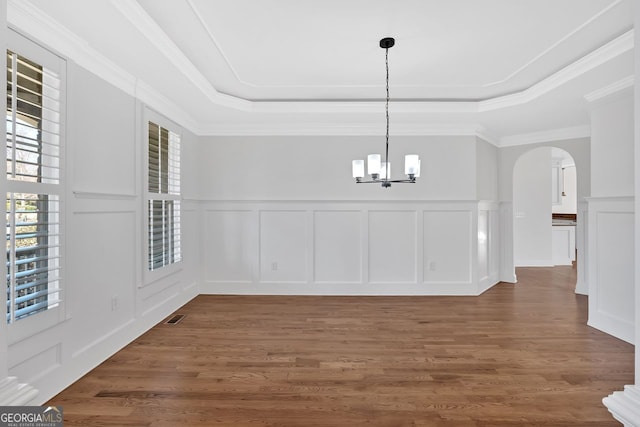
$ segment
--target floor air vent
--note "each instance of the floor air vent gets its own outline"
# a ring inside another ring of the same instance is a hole
[[[185,317],[185,315],[179,314],[173,316],[164,323],[169,324],[176,324],[183,320]]]

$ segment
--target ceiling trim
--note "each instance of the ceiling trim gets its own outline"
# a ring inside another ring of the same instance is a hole
[[[110,0],[112,5],[151,43],[204,94],[213,102],[219,105],[246,111],[250,110],[251,106],[249,101],[236,97],[231,96],[218,92],[181,50],[148,14],[137,1],[126,0]]]
[[[498,146],[501,147],[507,147],[531,144],[536,143],[581,138],[590,137],[591,133],[590,125],[580,126],[557,129],[509,136],[500,138]]]
[[[545,94],[603,64],[633,49],[634,47],[634,30],[632,29],[608,43],[532,86],[520,92],[479,102],[478,110],[482,112],[495,110],[510,107],[527,103]]]
[[[370,124],[341,125],[333,123],[317,124],[305,124],[303,116],[296,123],[291,120],[265,124],[209,124],[196,121],[180,106],[166,98],[162,93],[120,67],[93,48],[83,39],[43,12],[28,0],[7,0],[7,21],[21,32],[53,47],[62,56],[69,59],[153,108],[198,135],[338,135],[378,135],[378,127]],[[219,93],[188,59],[138,3],[125,0],[109,0],[158,50],[179,67],[188,79],[199,89],[206,93],[212,103],[246,112],[259,114],[266,113],[314,114],[378,113],[382,101],[358,101],[354,102],[326,101],[250,101]],[[512,94],[482,101],[393,101],[390,106],[392,113],[413,113],[475,114],[525,104],[541,96],[632,49],[634,45],[634,31],[630,30],[615,39],[525,90]],[[571,128],[504,137],[498,140],[489,136],[478,124],[446,125],[442,126],[426,124],[406,125],[398,124],[398,134],[417,135],[473,134],[499,146],[517,145],[555,139],[562,139],[589,136],[583,127]],[[617,85],[623,86],[631,84],[626,79],[605,90],[621,90]],[[599,96],[597,90],[586,96]]]
[[[570,32],[543,51],[527,62],[519,68],[503,79],[483,85],[482,87],[489,87],[507,82],[550,52],[558,46],[577,34],[580,31],[608,12],[622,3],[622,0],[615,0],[610,4]]]
[[[111,61],[94,49],[84,40],[35,6],[29,0],[7,0],[7,21],[20,33],[33,38],[35,42],[41,44],[46,41],[45,49],[51,50],[53,45],[55,50],[61,57],[74,62],[131,96],[149,104],[153,108],[170,118],[177,123],[192,131],[197,128],[197,122],[187,114],[184,110],[147,84],[126,71]]]
[[[212,124],[199,128],[203,135],[212,136],[257,136],[261,135],[282,136],[292,135],[301,136],[336,136],[340,135],[359,136],[373,136],[377,135],[384,136],[384,127],[382,123],[370,124],[363,123],[359,124],[313,123],[292,122],[284,123],[278,121],[277,123],[261,124],[249,124],[245,123],[231,124]],[[448,135],[479,136],[491,143],[495,138],[490,137],[484,128],[475,123],[455,124],[430,124],[418,123],[414,124],[396,123],[393,127],[392,136],[423,136],[428,135],[443,136]]]
[[[634,74],[627,77],[602,88],[587,94],[584,97],[587,102],[592,103],[616,93],[632,87],[634,86]]]
[[[505,83],[512,79],[534,63],[538,61],[557,47],[569,39],[617,6],[621,4],[623,0],[614,0],[611,3],[548,47],[503,78],[495,81],[478,85],[479,87],[486,88]],[[200,25],[204,30],[224,61],[225,65],[231,72],[237,81],[243,85],[255,88],[286,88],[309,87],[333,87],[333,85],[329,86],[321,85],[298,85],[276,84],[259,84],[248,81],[242,78],[234,66],[207,24],[202,14],[192,0],[186,0],[193,14],[196,18]],[[455,85],[415,85],[411,87],[450,87],[454,88],[473,87],[477,85],[454,84]],[[132,21],[133,25],[140,26],[145,21],[136,22]],[[372,85],[351,85],[355,87],[372,87]],[[126,15],[130,19],[134,15]],[[121,2],[127,0],[116,0]],[[165,49],[163,52],[168,53]]]

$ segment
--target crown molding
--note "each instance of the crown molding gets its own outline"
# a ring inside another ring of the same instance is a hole
[[[595,68],[633,49],[634,47],[634,31],[633,28],[615,39],[578,60],[521,92],[490,99],[479,102],[478,110],[482,112],[495,110],[519,105],[527,103],[557,88]]]
[[[70,60],[131,96],[142,101],[179,124],[192,131],[197,129],[197,123],[186,112],[143,81],[132,75],[111,61],[94,49],[84,40],[42,11],[27,0],[7,0],[7,20],[9,24],[38,43],[46,42],[48,51],[53,45],[58,55]]]
[[[168,99],[160,92],[108,59],[75,34],[43,12],[28,0],[7,0],[7,21],[13,27],[33,38],[53,47],[61,56],[69,59],[130,95],[146,103],[151,107],[197,135],[381,135],[379,124],[304,123],[305,118],[296,114],[358,114],[377,113],[381,111],[381,101],[253,101],[239,98],[218,92],[137,2],[125,0],[110,0],[111,4],[125,17],[199,89],[203,91],[213,104],[249,113],[255,113],[260,117],[276,113],[292,114],[284,121],[267,123],[215,124],[196,121],[181,107]],[[392,113],[424,114],[428,113],[451,114],[454,121],[456,114],[467,114],[459,120],[468,120],[480,113],[528,103],[606,62],[634,49],[634,31],[630,30],[612,41],[523,91],[483,101],[395,101],[389,106]],[[590,136],[588,127],[577,127],[496,138],[478,125],[398,124],[394,123],[394,135],[475,135],[497,146],[507,146]],[[628,78],[586,96],[589,101],[629,87],[633,83]]]
[[[524,134],[514,135],[500,138],[498,146],[501,147],[507,147],[531,144],[545,142],[581,138],[590,137],[591,133],[590,126],[587,125],[583,126],[578,126]]]
[[[200,135],[207,136],[333,136],[377,136],[384,135],[383,123],[368,124],[306,123],[294,122],[284,123],[278,122],[276,123],[252,124],[243,123],[233,124],[211,124],[199,128]],[[423,123],[411,124],[396,123],[393,127],[393,136],[478,136],[492,143],[495,139],[487,136],[486,131],[480,126],[474,123],[464,124],[427,124]]]
[[[7,20],[10,25],[26,35],[32,37],[37,41],[46,42],[50,51],[52,45],[59,55],[73,60],[79,65],[129,94],[133,94],[135,90],[135,78],[89,46],[87,42],[35,6],[29,0],[7,0]]]
[[[257,113],[369,113],[384,112],[384,100],[373,100],[371,101],[258,101],[253,102],[252,112]],[[478,113],[477,102],[461,101],[411,101],[393,100],[389,106],[391,113]]]
[[[587,102],[592,103],[603,99],[617,93],[633,87],[634,85],[634,74],[627,77],[602,88],[587,94],[584,97]]]
[[[483,87],[488,87],[507,82],[530,66],[565,42],[578,34],[582,30],[592,24],[598,19],[613,9],[621,4],[624,0],[615,0],[604,8],[560,39],[555,42],[550,46],[503,79],[483,85]]]
[[[127,0],[110,0],[112,5],[153,45],[179,70],[204,94],[213,102],[219,105],[246,111],[251,110],[251,102],[243,99],[219,93],[186,56],[182,51],[149,15],[138,2]]]

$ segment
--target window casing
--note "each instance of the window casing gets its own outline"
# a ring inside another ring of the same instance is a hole
[[[147,156],[148,160],[147,181],[147,270],[153,271],[181,262],[180,179],[180,135],[149,119],[147,125]]]
[[[63,107],[64,61],[30,42],[26,41],[10,31],[11,41],[23,40],[17,43],[11,43],[6,53],[7,90],[6,117],[6,271],[6,320],[8,324],[20,323],[22,319],[38,317],[51,318],[40,313],[60,312],[62,300],[62,236],[62,165],[61,148]],[[20,53],[22,45],[28,53]],[[60,314],[53,316],[60,321]]]

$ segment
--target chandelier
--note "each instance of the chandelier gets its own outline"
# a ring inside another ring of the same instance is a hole
[[[364,160],[352,160],[352,175],[356,179],[356,183],[380,183],[382,187],[386,188],[390,187],[392,183],[415,183],[420,174],[420,160],[418,154],[410,154],[405,156],[405,174],[407,177],[403,179],[391,179],[391,165],[388,160],[389,148],[389,69],[388,54],[389,48],[393,47],[395,43],[395,39],[390,37],[381,39],[379,44],[381,48],[385,49],[386,77],[386,104],[385,108],[386,116],[386,134],[385,157],[382,163],[380,154],[369,154],[367,158],[367,172],[370,176],[370,180],[362,180],[365,176],[365,165]]]

